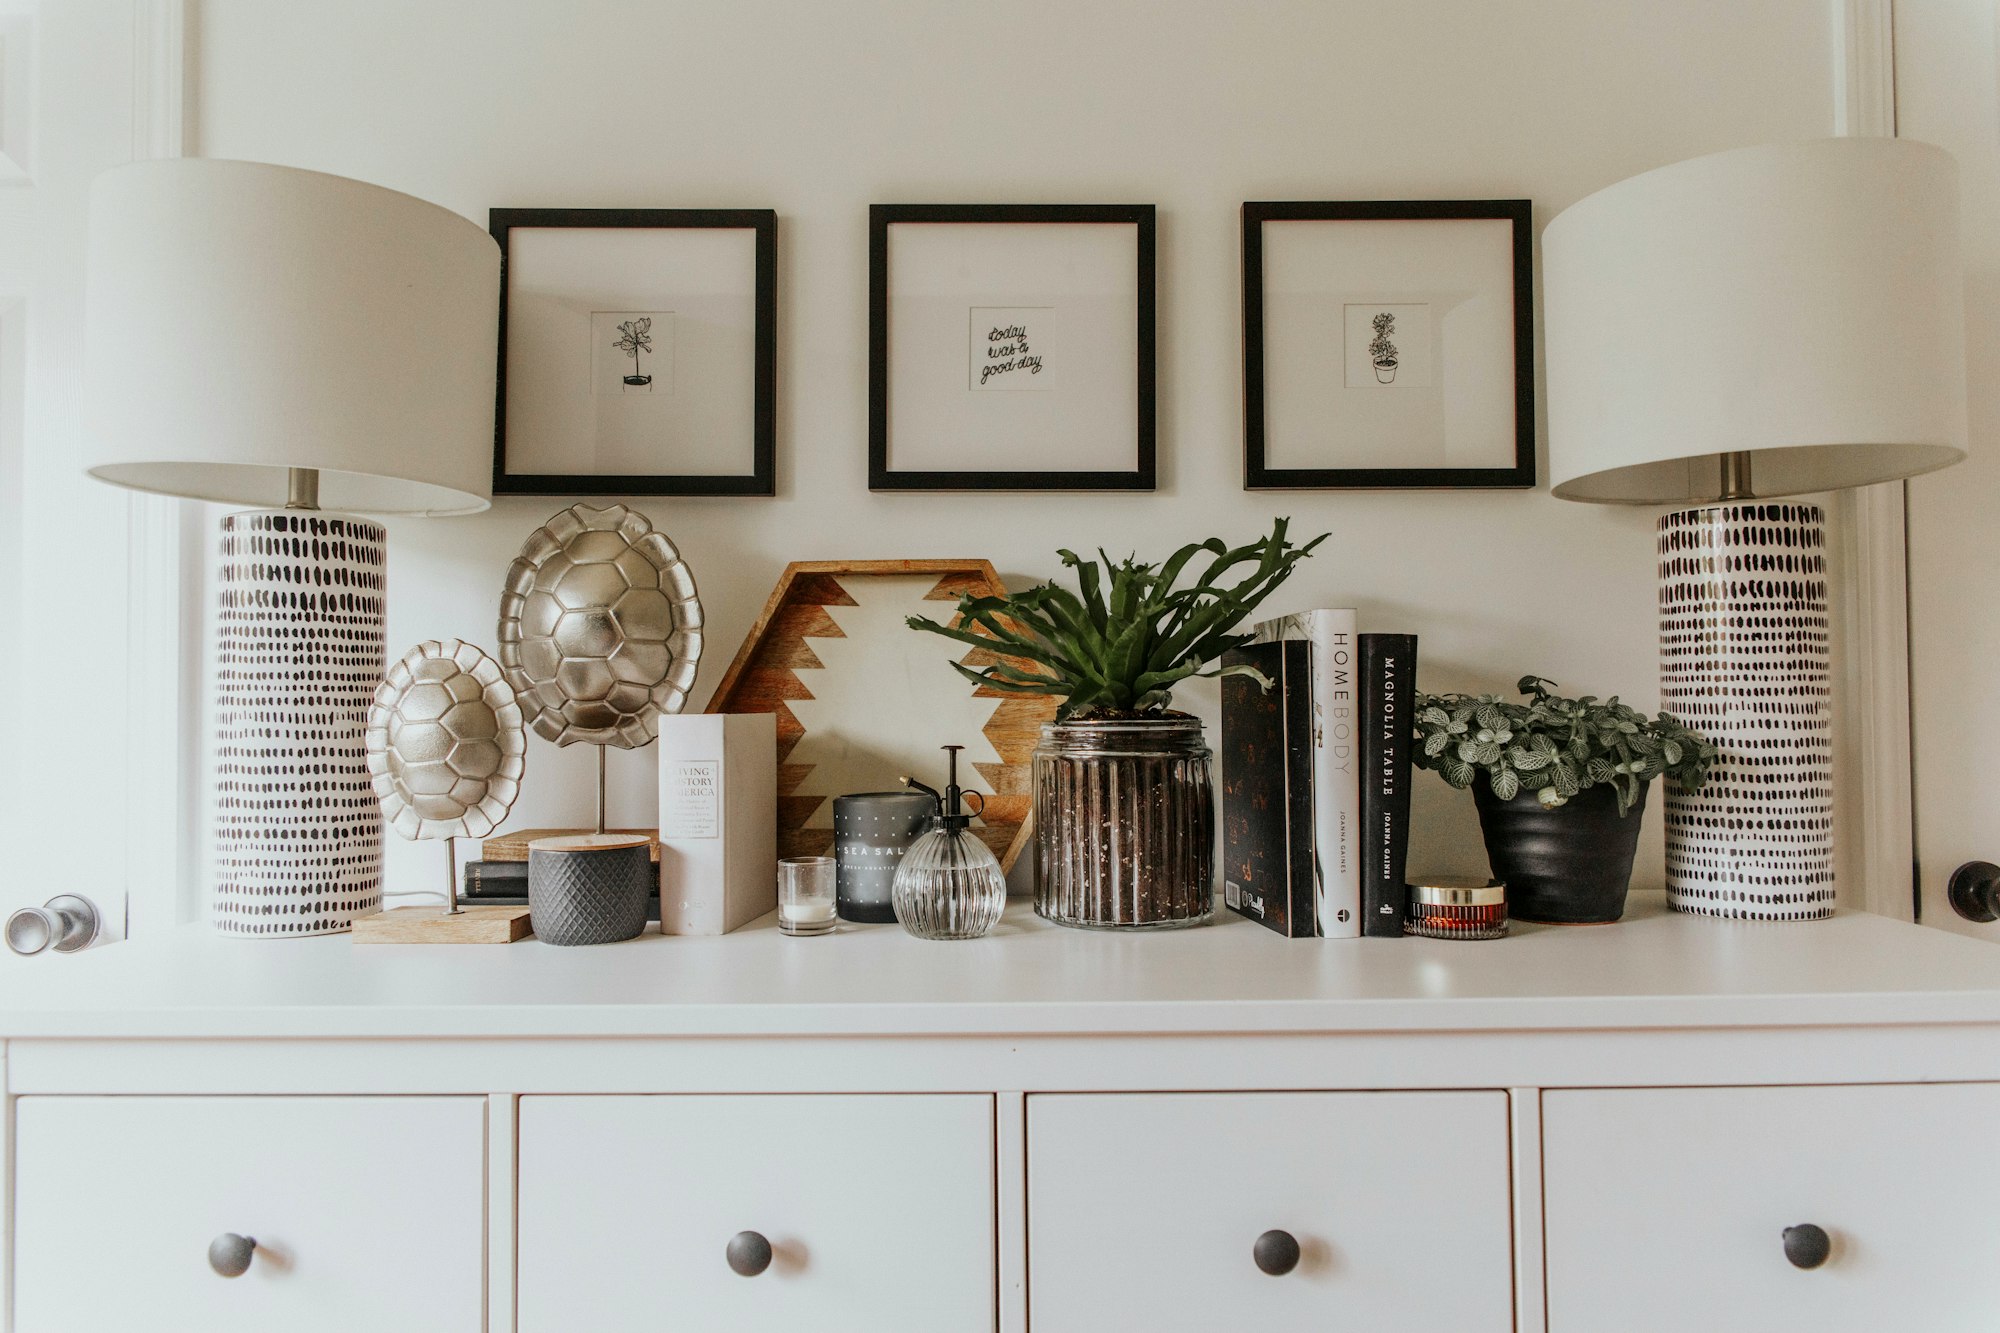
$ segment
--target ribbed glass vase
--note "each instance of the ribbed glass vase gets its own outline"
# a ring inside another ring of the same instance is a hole
[[[919,837],[908,849],[897,869],[891,890],[895,917],[910,934],[926,939],[943,940],[973,939],[984,935],[998,922],[1005,905],[1006,881],[996,857],[968,828],[937,827]]]
[[[1211,917],[1214,846],[1214,805],[1211,755],[1198,718],[1172,718],[1044,725],[1034,761],[1037,914],[1060,924],[1092,928],[1162,928],[1201,924]]]

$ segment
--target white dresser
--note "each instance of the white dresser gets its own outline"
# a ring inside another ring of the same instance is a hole
[[[1285,941],[1242,921],[1150,937],[1054,930],[1017,903],[986,941],[926,944],[884,926],[795,941],[766,921],[722,939],[648,937],[604,948],[357,946],[345,937],[270,942],[217,939],[196,929],[12,970],[0,980],[9,1163],[9,1309],[14,1330],[813,1330],[1134,1333],[1164,1330],[1852,1330],[2000,1329],[2000,1157],[1986,1148],[2000,1119],[2000,949],[1860,914],[1791,927],[1672,917],[1642,894],[1625,924],[1600,928],[1517,928],[1504,942]],[[211,1268],[211,1241],[253,1238],[241,1277]]]

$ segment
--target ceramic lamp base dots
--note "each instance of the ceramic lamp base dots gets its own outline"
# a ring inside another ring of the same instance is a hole
[[[382,821],[362,744],[366,717],[384,665],[385,529],[368,521],[310,511],[257,511],[231,515],[223,520],[216,696],[217,764],[212,917],[216,930],[233,935],[280,936],[340,932],[381,905]]]
[[[1835,904],[1829,620],[1823,519],[1817,507],[1797,504],[1742,502],[1676,512],[1658,522],[1663,707],[1716,744],[1719,755],[1699,793],[1668,786],[1666,797],[1666,865],[1668,904],[1679,911],[1738,919],[1809,920],[1832,916]]]

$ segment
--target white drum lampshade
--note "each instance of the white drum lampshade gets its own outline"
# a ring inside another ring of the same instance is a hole
[[[1829,615],[1823,518],[1815,506],[1770,499],[1894,480],[1946,467],[1966,456],[1963,294],[1956,163],[1942,149],[1906,140],[1847,138],[1734,150],[1647,172],[1585,198],[1551,221],[1543,236],[1549,447],[1554,494],[1583,502],[1698,505],[1660,521],[1662,705],[1717,742],[1721,757],[1701,792],[1667,791],[1668,900],[1678,909],[1730,917],[1807,920],[1832,914],[1834,899]]]
[[[384,663],[385,535],[380,525],[353,514],[465,514],[490,504],[499,280],[499,248],[482,228],[445,209],[393,191],[336,176],[256,163],[177,158],[136,164],[101,175],[91,190],[86,295],[88,470],[99,479],[138,490],[259,507],[224,519],[215,664],[218,741],[212,921],[226,933],[267,936],[339,931],[380,905],[381,824],[362,745],[365,716]]]

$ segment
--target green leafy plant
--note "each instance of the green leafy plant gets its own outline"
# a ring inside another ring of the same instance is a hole
[[[1419,767],[1435,770],[1454,788],[1466,788],[1484,771],[1495,796],[1510,801],[1523,789],[1534,790],[1543,807],[1555,808],[1591,786],[1609,782],[1615,789],[1621,818],[1640,797],[1644,782],[1663,775],[1689,791],[1701,787],[1717,754],[1715,747],[1665,711],[1650,720],[1614,697],[1603,703],[1591,696],[1574,699],[1553,695],[1555,683],[1536,676],[1523,676],[1516,687],[1528,700],[1524,703],[1507,702],[1497,695],[1417,694],[1413,760]]]
[[[1061,697],[1058,719],[1155,715],[1166,711],[1174,685],[1190,676],[1262,675],[1247,667],[1204,669],[1227,651],[1252,641],[1251,634],[1231,632],[1325,539],[1325,534],[1300,547],[1286,540],[1287,520],[1280,518],[1267,538],[1231,549],[1219,538],[1183,547],[1162,564],[1139,563],[1134,556],[1115,562],[1100,549],[1097,561],[1086,561],[1067,549],[1059,552],[1063,565],[1076,571],[1076,592],[1051,582],[1009,596],[961,597],[952,625],[913,615],[907,624],[1028,664],[998,661],[975,668],[953,662],[960,674],[1003,692]],[[1197,576],[1190,567],[1203,554],[1211,558]],[[1232,571],[1247,571],[1225,584]]]

